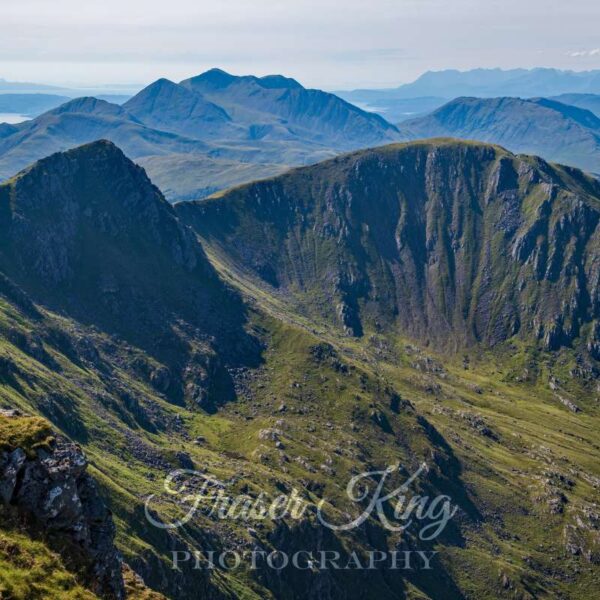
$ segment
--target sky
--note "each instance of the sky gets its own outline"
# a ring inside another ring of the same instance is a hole
[[[238,75],[281,73],[295,78],[307,86],[331,90],[364,87],[393,87],[413,80],[425,71],[449,68],[499,67],[504,68],[545,66],[577,70],[600,68],[600,2],[587,0],[312,0],[41,0],[0,0],[0,79],[65,85],[146,84],[162,76],[177,81],[217,66]]]

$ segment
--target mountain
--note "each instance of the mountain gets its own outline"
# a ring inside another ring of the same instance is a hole
[[[29,116],[37,116],[42,113],[54,108],[69,101],[69,97],[49,94],[10,94],[0,94],[0,113],[14,113]]]
[[[179,224],[170,205],[148,179],[143,169],[133,164],[110,142],[100,141],[73,151],[48,157],[0,187],[0,202],[2,206],[2,238],[0,264],[4,273],[18,283],[32,282],[29,289],[38,289],[46,304],[66,312],[81,321],[90,321],[144,347],[157,358],[163,356],[160,345],[155,347],[156,338],[177,340],[178,336],[172,326],[175,319],[181,319],[218,339],[220,331],[227,332],[227,322],[216,325],[211,314],[215,303],[221,307],[228,302],[228,296],[190,232]],[[50,207],[45,199],[46,190],[60,190]],[[154,275],[166,269],[170,271],[159,281],[154,280]],[[99,256],[95,247],[104,247],[105,251]],[[232,314],[240,311],[233,303],[231,307]],[[174,390],[177,381],[174,376],[170,383]],[[183,389],[177,389],[176,396],[183,396]],[[174,340],[171,348],[178,348]]]
[[[49,420],[54,431],[81,446],[98,490],[112,514],[116,548],[133,578],[170,598],[314,600],[512,598],[516,597],[585,598],[598,586],[598,407],[600,187],[581,172],[484,144],[437,140],[362,151],[231,190],[201,202],[169,204],[138,167],[110,142],[97,142],[43,159],[0,186],[0,406]],[[48,598],[90,594],[90,582],[65,555],[53,554],[45,531],[13,530],[0,521],[0,589],[26,599],[31,588]],[[366,512],[347,482],[366,472],[365,487],[379,489],[377,472],[391,468],[380,490],[418,503],[444,495],[456,512],[432,541],[419,533],[438,518],[423,511],[401,532],[387,528],[394,512],[375,511],[347,531],[336,531],[317,520],[319,505],[328,523],[343,524]],[[276,519],[234,518],[205,504],[182,527],[162,528],[185,516],[208,477],[210,493],[247,501],[297,497],[308,509]],[[271,568],[259,558],[257,568],[210,568],[203,555],[207,552],[315,553],[364,568]],[[0,418],[0,449],[35,450],[46,441],[49,426],[7,427]],[[412,569],[395,569],[367,557],[432,551],[430,570],[413,554]],[[173,568],[173,550],[191,558]],[[41,495],[60,497],[41,479]],[[2,462],[0,488],[12,479]]]
[[[191,91],[166,79],[160,79],[144,89],[124,104],[124,109],[149,126],[158,129],[201,139],[206,139],[220,135],[222,137],[234,137],[234,128],[231,124],[231,119],[225,110],[218,106],[205,100],[202,96]]]
[[[256,77],[252,76],[236,77],[217,68],[177,84],[165,79],[157,80],[123,105],[127,111],[149,126],[206,141],[217,140],[219,144],[240,143],[259,145],[269,142],[284,141],[288,144],[309,145],[320,145],[324,148],[340,150],[398,139],[399,133],[395,127],[378,116],[363,111],[330,94],[317,90],[307,90],[294,80],[279,76]]]
[[[301,164],[332,156],[336,153],[320,145],[304,142],[296,144],[264,141],[258,147],[248,146],[246,142],[212,140],[210,144],[193,137],[187,137],[173,133],[172,129],[188,130],[193,135],[194,120],[187,112],[177,126],[171,119],[170,126],[162,124],[163,130],[145,124],[124,107],[94,98],[78,98],[70,101],[32,120],[16,125],[0,124],[0,179],[6,179],[32,162],[49,154],[102,138],[110,140],[122,147],[129,157],[137,160],[148,168],[151,175],[155,175],[164,187],[178,195],[169,198],[194,198],[261,175],[278,173],[290,164]],[[199,126],[206,138],[210,138],[208,124]],[[183,88],[179,88],[184,95],[189,93]],[[226,118],[224,128],[230,127]],[[156,121],[144,115],[151,123]]]
[[[54,152],[66,149],[102,138],[109,139],[123,147],[124,151],[132,158],[143,156],[183,152],[207,152],[208,147],[200,141],[153,129],[144,125],[120,106],[93,98],[80,98],[68,102],[34,119],[0,131],[0,178],[7,178],[34,161]]]
[[[98,87],[87,87],[83,86],[69,87],[34,83],[28,82],[14,82],[5,80],[0,78],[0,95],[8,94],[31,95],[58,95],[65,96],[69,98],[75,98],[83,96],[92,96],[107,100],[117,102],[120,98],[123,102],[141,89],[142,85],[138,84],[111,84]]]
[[[600,118],[600,95],[596,94],[563,94],[558,96],[550,98],[550,99],[561,103],[575,106],[579,108],[587,110],[593,113]]]
[[[437,141],[385,148],[347,156],[241,188],[202,202],[177,204],[178,213],[233,268],[244,269],[295,302],[298,312],[315,310],[356,336],[378,327],[440,347],[450,343],[459,348],[479,341],[491,347],[517,334],[541,338],[551,350],[573,342],[582,330],[591,332],[590,345],[599,343],[595,336],[598,307],[589,301],[600,293],[597,265],[600,184],[576,171],[562,170],[532,159],[518,158],[494,146]]]
[[[448,70],[427,72],[411,83],[388,89],[343,91],[335,92],[342,98],[382,115],[391,122],[398,123],[407,119],[407,112],[412,112],[414,117],[438,108],[453,98],[469,96],[484,98],[505,97],[510,96],[527,98],[557,96],[561,94],[584,93],[600,93],[600,70],[579,72],[544,68],[503,70],[499,69],[475,69],[466,71]],[[561,98],[554,98],[562,102]]]
[[[391,141],[400,138],[398,130],[378,116],[363,111],[330,94],[316,90],[306,90],[298,83],[280,76],[263,78],[247,77],[237,78],[216,70],[178,84],[162,78],[142,90],[122,106],[91,97],[74,99],[30,121],[16,125],[0,124],[0,179],[6,179],[32,162],[52,153],[100,139],[108,139],[119,145],[129,157],[140,162],[168,193],[169,200],[197,198],[230,186],[263,176],[277,174],[290,166],[314,163],[343,151]],[[218,87],[219,77],[229,82]]]
[[[415,81],[390,90],[379,90],[399,98],[413,98],[425,96],[458,97],[463,96],[493,97],[498,96],[519,96],[523,97],[552,96],[567,93],[600,93],[600,70],[577,72],[546,68],[504,70],[500,69],[480,69],[466,71],[450,70],[430,71],[422,75]]]
[[[307,502],[329,489],[332,517],[342,509],[345,481],[358,460],[363,470],[388,428],[413,429],[415,434],[400,447],[389,437],[389,459],[405,456],[407,465],[418,466],[417,447],[432,449],[437,443],[426,424],[369,369],[350,367],[331,347],[303,330],[247,305],[238,290],[219,277],[194,235],[141,170],[109,142],[101,141],[43,159],[0,187],[0,405],[46,417],[57,431],[83,446],[93,475],[113,514],[117,530],[115,542],[126,563],[152,587],[174,598],[259,598],[271,593],[294,599],[332,597],[361,598],[370,590],[382,597],[397,597],[407,585],[403,577],[370,571],[368,580],[358,574],[292,572],[284,581],[262,567],[257,578],[250,573],[177,572],[168,565],[172,549],[219,548],[230,551],[260,538],[261,547],[290,552],[322,545],[341,548],[337,535],[310,520],[260,523],[252,530],[247,524],[200,515],[183,530],[166,530],[153,527],[144,515],[144,499],[157,496],[152,514],[164,519],[179,509],[168,496],[161,496],[162,480],[173,469],[218,469],[220,478],[235,485],[236,493],[255,494],[257,481],[272,498],[299,485]],[[334,463],[341,479],[332,480],[333,467],[318,467],[334,450],[328,443],[311,441],[314,435],[306,432],[306,416],[315,413],[316,395],[326,381],[341,377],[346,381],[344,391],[333,388],[323,396],[350,404],[360,392],[366,403],[351,415],[338,406],[320,407],[312,426],[333,435],[334,421],[340,445],[349,445],[345,437],[349,419],[359,419],[372,436],[362,450]],[[344,538],[362,553],[370,546],[385,547],[383,528],[375,522],[367,529],[373,539],[367,539],[365,528]],[[436,467],[420,484],[427,490],[461,488]],[[289,377],[280,378],[283,358],[286,366],[305,374],[300,385],[291,387]],[[435,578],[419,585],[431,588],[452,584],[444,567]],[[274,423],[272,401],[285,402],[285,424]],[[452,460],[440,446],[439,464]],[[76,571],[71,573],[82,585],[87,583]],[[43,488],[39,494],[52,496],[52,489]],[[370,405],[382,407],[369,416]],[[394,409],[387,415],[386,403]]]
[[[0,78],[0,94],[8,93],[25,94],[39,93],[46,94],[58,94],[62,92],[61,88],[57,86],[46,85],[26,82],[12,82]]]
[[[202,95],[228,112],[234,121],[247,126],[249,139],[292,139],[300,137],[338,149],[350,149],[397,140],[399,136],[398,130],[379,116],[363,111],[332,94],[317,90],[306,89],[296,81],[279,75],[262,77],[246,76],[236,77],[218,69],[214,69],[198,76],[182,81],[181,85]]]
[[[414,97],[418,95],[443,95],[452,97],[469,95],[485,97],[504,96],[519,96],[523,97],[550,96],[565,93],[593,93],[600,92],[600,71],[566,71],[548,68],[536,68],[531,70],[523,69],[504,70],[498,69],[477,69],[466,71],[449,70],[436,72],[427,72],[412,83],[401,86],[398,91],[405,97]]]
[[[589,111],[547,99],[494,98],[490,99],[468,98],[458,98],[424,117],[403,122],[403,131],[414,138],[446,136],[478,140],[500,144],[515,152],[536,154],[550,160],[578,167],[596,173],[600,172],[600,119]]]

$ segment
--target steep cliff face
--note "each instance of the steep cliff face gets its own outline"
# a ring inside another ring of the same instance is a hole
[[[87,472],[87,461],[80,448],[62,436],[53,434],[41,419],[23,417],[13,411],[0,411],[0,499],[4,506],[3,511],[11,511],[12,520],[22,520],[31,532],[40,532],[51,548],[60,554],[68,568],[76,574],[81,583],[99,597],[109,600],[119,600],[125,597],[120,557],[114,545],[115,529],[111,514],[101,498],[95,482]]]
[[[479,342],[491,347],[517,334],[530,339],[540,339],[544,347],[552,350],[581,338],[597,354],[600,287],[600,185],[577,171],[550,165],[539,159],[513,155],[497,146],[437,140],[427,142],[392,146],[356,153],[239,188],[202,202],[177,204],[176,209],[182,220],[192,225],[206,245],[228,265],[289,300],[307,314],[331,320],[351,334],[391,327],[404,335],[445,348],[461,348]]]
[[[131,162],[110,142],[101,141],[66,153],[57,154],[41,161],[0,187],[0,269],[6,277],[44,305],[142,348],[162,365],[152,375],[157,387],[176,401],[209,401],[211,381],[226,378],[223,359],[244,360],[253,356],[252,342],[243,333],[244,312],[239,298],[221,283],[192,232],[179,222],[173,210],[142,169]],[[216,347],[225,347],[228,351],[217,356]]]

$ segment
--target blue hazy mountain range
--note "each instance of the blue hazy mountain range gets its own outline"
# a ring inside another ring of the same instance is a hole
[[[305,88],[295,80],[279,75],[263,77],[237,76],[215,69],[178,83],[161,78],[122,104],[91,97],[69,100],[57,94],[0,94],[0,112],[13,112],[18,102],[29,103],[18,111],[29,115],[49,104],[61,103],[33,119],[16,125],[0,124],[0,179],[6,179],[29,164],[49,154],[102,138],[112,141],[143,167],[171,201],[198,198],[246,181],[278,174],[290,167],[317,162],[343,152],[417,138],[446,136],[496,142],[515,152],[525,152],[600,173],[600,121],[594,111],[599,111],[600,95],[578,92],[560,95],[554,99],[484,98],[462,97],[447,102],[441,95],[393,99],[407,118],[397,127],[376,113],[366,111],[330,93]],[[523,87],[527,73],[537,81],[554,73],[554,80],[575,80],[579,90],[593,80],[593,73],[577,74],[542,69],[531,71],[480,70],[460,75],[474,87],[477,74],[483,79],[476,87],[488,90],[499,83],[520,80]],[[435,90],[430,77],[422,77],[431,88],[414,85],[417,94]],[[456,71],[442,77],[451,82]]]
[[[19,94],[7,93],[5,94],[0,94],[0,113],[13,113],[31,117],[35,117],[64,103],[70,101],[69,97],[60,95],[36,93],[25,93]]]
[[[563,94],[550,98],[553,100],[588,110],[600,118],[600,94],[585,94],[571,93],[569,94]]]
[[[171,200],[201,196],[255,177],[275,174],[290,166],[313,163],[345,151],[384,144],[402,139],[398,129],[379,116],[362,110],[330,93],[305,88],[295,81],[281,76],[257,77],[236,77],[216,69],[177,84],[164,78],[152,83],[122,105],[90,97],[71,100],[29,121],[15,125],[0,124],[0,178],[8,178],[27,165],[49,154],[102,138],[110,140],[122,148],[128,156],[147,168],[154,181],[166,191]]]
[[[402,124],[403,134],[412,139],[443,136],[483,141],[498,144],[514,152],[539,155],[548,160],[581,168],[594,173],[600,173],[600,118],[588,110],[547,98],[527,99],[505,97],[497,98],[476,98],[469,97],[455,99],[426,116],[406,121]]]
[[[427,72],[411,83],[405,84],[396,88],[376,90],[372,89],[335,92],[341,97],[383,115],[390,122],[399,122],[435,109],[454,98],[463,96],[486,97],[540,97],[557,96],[563,94],[600,94],[600,70],[577,72],[546,68],[505,70],[499,69],[475,69],[466,71],[448,70]]]

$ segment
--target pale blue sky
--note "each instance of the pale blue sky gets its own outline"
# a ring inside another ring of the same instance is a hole
[[[426,70],[447,68],[551,66],[579,70],[600,68],[600,2],[581,0],[558,2],[551,0],[251,0],[101,0],[0,0],[0,78],[41,82],[94,84],[127,82],[146,83],[163,76],[178,80],[217,65],[236,74],[285,73],[306,85],[331,89],[362,87],[387,87],[410,81]]]

